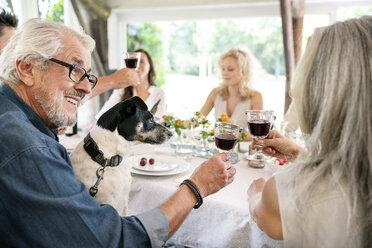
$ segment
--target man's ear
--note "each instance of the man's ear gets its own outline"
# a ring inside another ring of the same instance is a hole
[[[24,61],[20,60],[17,60],[16,63],[16,68],[20,79],[25,85],[29,86],[33,86],[34,82],[35,82],[34,77],[34,67],[32,64],[28,64]]]

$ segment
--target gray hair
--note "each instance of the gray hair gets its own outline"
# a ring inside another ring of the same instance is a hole
[[[49,62],[48,60],[62,51],[63,47],[61,40],[65,37],[69,37],[73,36],[78,38],[87,49],[92,52],[95,46],[95,41],[82,30],[76,31],[60,23],[44,19],[34,18],[24,23],[14,36],[11,38],[5,48],[4,48],[0,57],[0,77],[4,83],[9,85],[13,84],[16,85],[20,83],[20,80],[16,68],[16,61],[22,60],[28,63],[32,63],[44,70],[48,69]]]
[[[372,247],[372,238],[370,234],[372,230],[372,91],[372,16],[366,16],[359,19],[353,19],[316,30],[310,40],[303,58],[299,64],[293,79],[292,91],[300,125],[302,131],[310,135],[306,143],[308,152],[306,156],[298,159],[294,167],[296,174],[294,181],[296,188],[293,196],[296,200],[299,208],[306,209],[306,202],[315,192],[317,182],[327,180],[333,185],[340,185],[340,182],[346,182],[345,195],[348,206],[349,235],[361,235],[362,247]]]
[[[247,52],[242,50],[238,48],[231,48],[220,56],[219,61],[218,63],[221,68],[222,64],[222,63],[225,58],[230,57],[235,58],[239,67],[239,68],[241,79],[239,86],[239,92],[243,100],[249,99],[252,95],[253,91],[250,84],[251,80],[251,60],[250,56]],[[226,99],[228,94],[227,85],[222,84],[219,91],[225,100]]]

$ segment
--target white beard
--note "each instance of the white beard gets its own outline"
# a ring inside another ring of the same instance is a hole
[[[45,84],[48,83],[43,80],[43,82],[37,90],[38,93],[35,96],[35,98],[45,113],[50,122],[57,127],[71,126],[76,122],[76,118],[70,118],[65,112],[63,105],[64,97],[59,96],[58,90],[51,91],[46,89]]]

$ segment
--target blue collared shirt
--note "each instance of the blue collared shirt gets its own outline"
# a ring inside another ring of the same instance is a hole
[[[45,124],[29,105],[27,105],[9,86],[1,85],[0,90],[0,247],[8,246],[19,247],[159,247],[166,241],[168,233],[168,222],[163,212],[158,209],[148,211],[136,216],[122,217],[109,205],[101,205],[93,198],[89,194],[85,186],[75,177],[69,157],[65,149],[58,141],[58,137]]]

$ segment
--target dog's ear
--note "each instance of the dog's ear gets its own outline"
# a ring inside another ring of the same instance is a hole
[[[136,114],[136,109],[138,108],[143,110],[146,111],[148,110],[147,106],[141,98],[137,96],[135,96],[131,98],[122,102],[121,104],[121,108],[119,112],[122,117],[128,117],[132,116]]]
[[[136,106],[132,104],[128,103],[130,104],[125,104],[125,103],[124,101],[119,112],[121,117],[129,117],[135,115],[136,111]]]
[[[136,96],[133,97],[129,100],[133,101],[134,104],[141,109],[145,111],[149,110],[148,109],[147,105],[145,103],[140,97]]]

